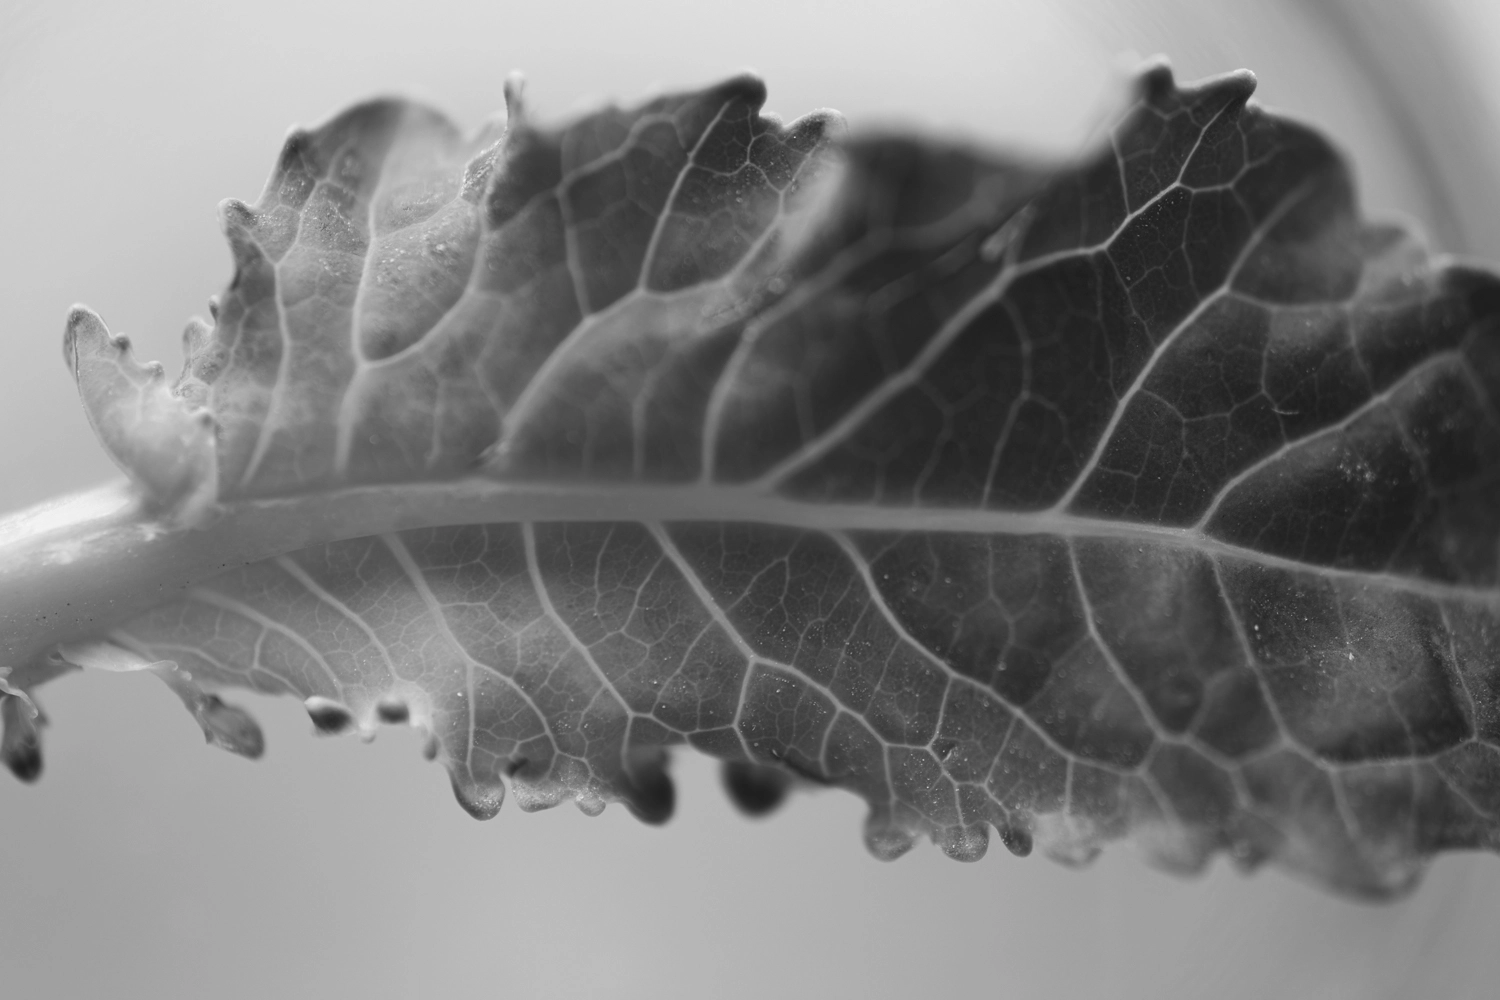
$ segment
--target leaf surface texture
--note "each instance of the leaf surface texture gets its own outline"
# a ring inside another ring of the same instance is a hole
[[[1345,891],[1380,895],[1408,888],[1436,850],[1496,846],[1500,800],[1496,559],[1500,548],[1500,338],[1494,275],[1432,257],[1410,234],[1360,220],[1347,167],[1319,134],[1254,107],[1247,73],[1183,89],[1157,68],[1100,150],[1055,166],[902,135],[848,138],[829,113],[786,124],[759,114],[764,90],[750,78],[542,129],[513,109],[510,126],[466,137],[436,112],[400,101],[365,104],[289,141],[258,204],[223,208],[237,269],[209,324],[190,328],[186,369],[170,393],[190,416],[175,442],[212,417],[212,458],[131,470],[149,448],[111,448],[146,490],[212,466],[212,503],[228,506],[420,483],[486,483],[547,499],[539,516],[425,524],[288,551],[217,576],[99,638],[145,663],[170,663],[194,685],[296,693],[329,730],[403,719],[428,730],[466,809],[493,815],[507,779],[524,808],[620,800],[651,821],[671,813],[664,750],[684,742],[724,760],[853,790],[870,804],[867,844],[892,858],[925,834],[959,859],[982,856],[993,828],[1009,848],[1083,862],[1108,841],[1132,835],[1160,863],[1190,871],[1221,850],[1248,866],[1270,859]]]

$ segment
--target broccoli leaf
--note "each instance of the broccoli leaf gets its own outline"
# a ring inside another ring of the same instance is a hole
[[[84,309],[70,317],[67,356],[93,424],[134,485],[85,516],[33,511],[0,526],[6,758],[25,776],[40,767],[30,688],[72,665],[156,671],[182,696],[212,742],[254,757],[262,747],[254,722],[212,693],[233,686],[296,694],[326,732],[404,721],[424,729],[470,813],[493,816],[509,783],[524,808],[620,801],[651,822],[671,815],[665,750],[683,742],[729,762],[729,786],[749,809],[769,807],[793,779],[852,789],[870,804],[866,843],[888,859],[928,835],[954,858],[980,858],[993,827],[1010,850],[1079,862],[1128,835],[1164,866],[1194,871],[1220,851],[1249,867],[1270,860],[1343,891],[1382,896],[1410,888],[1435,851],[1500,844],[1500,328],[1500,286],[1491,272],[1434,258],[1406,232],[1361,221],[1345,163],[1316,132],[1248,104],[1254,78],[1240,73],[1184,89],[1155,67],[1103,149],[1059,166],[899,134],[847,138],[830,112],[785,124],[761,115],[762,85],[747,78],[546,129],[527,122],[512,91],[509,124],[466,137],[437,112],[399,100],[366,103],[288,141],[259,203],[222,208],[237,270],[208,323],[189,326],[185,371],[173,385]]]

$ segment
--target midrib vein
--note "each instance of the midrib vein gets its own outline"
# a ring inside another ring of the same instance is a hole
[[[0,659],[17,663],[76,635],[104,631],[230,569],[310,547],[391,533],[469,525],[544,522],[740,523],[782,527],[790,530],[1047,537],[1075,542],[1094,540],[1200,554],[1219,567],[1261,567],[1344,588],[1372,588],[1500,611],[1500,586],[1456,584],[1374,570],[1325,566],[1236,545],[1197,530],[1088,517],[1065,511],[1026,512],[814,502],[755,492],[743,486],[511,483],[471,477],[440,482],[365,486],[273,499],[238,500],[209,509],[191,523],[174,523],[141,506],[132,487],[115,483],[0,520]]]
[[[1449,583],[1366,569],[1328,566],[1261,551],[1220,539],[1199,528],[1165,526],[1086,516],[1054,509],[1025,512],[975,509],[816,502],[792,499],[739,487],[607,485],[590,487],[553,484],[520,485],[468,479],[450,482],[355,488],[323,494],[231,504],[215,530],[274,530],[296,520],[311,525],[312,535],[278,551],[392,531],[477,524],[545,522],[751,523],[797,530],[833,532],[866,531],[1049,537],[1073,541],[1094,539],[1187,550],[1215,559],[1469,603],[1500,604],[1500,589]]]

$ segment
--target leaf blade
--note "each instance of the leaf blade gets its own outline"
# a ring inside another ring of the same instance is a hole
[[[1012,849],[1083,862],[1108,841],[1134,835],[1160,863],[1192,871],[1220,850],[1250,865],[1270,858],[1345,891],[1383,895],[1407,889],[1435,850],[1497,845],[1493,703],[1497,458],[1494,275],[1432,259],[1407,235],[1359,221],[1347,169],[1319,135],[1247,105],[1254,79],[1241,74],[1185,89],[1155,69],[1103,154],[1053,169],[893,136],[826,146],[829,118],[782,126],[755,116],[764,92],[744,80],[551,132],[530,128],[445,158],[445,201],[485,206],[479,232],[526,323],[503,302],[482,345],[520,363],[446,412],[433,402],[433,383],[473,381],[461,362],[440,378],[393,377],[365,424],[332,417],[327,398],[287,421],[264,387],[214,409],[231,470],[214,536],[241,515],[289,525],[293,509],[330,513],[364,489],[370,519],[311,530],[252,561],[113,629],[114,641],[207,683],[290,691],[362,729],[401,715],[431,732],[466,809],[492,816],[508,778],[525,807],[621,800],[652,820],[671,811],[662,750],[676,744],[854,790],[871,804],[866,844],[892,858],[926,834],[960,859],[982,856],[992,826]],[[595,163],[670,120],[694,120],[645,212]],[[369,240],[347,316],[391,320],[398,361],[446,321],[380,288]],[[195,353],[182,394],[253,310],[227,295],[211,348]],[[715,152],[766,180],[739,189],[694,159]],[[275,357],[278,387],[294,375],[321,391],[350,381]],[[322,350],[360,344],[357,323],[312,322]],[[365,463],[355,426],[410,439]],[[697,240],[694,210],[719,220],[721,242]],[[378,215],[380,181],[358,205]],[[389,291],[423,284],[393,270]],[[320,139],[288,144],[298,163]]]

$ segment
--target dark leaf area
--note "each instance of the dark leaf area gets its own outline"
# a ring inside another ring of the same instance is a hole
[[[319,546],[234,571],[109,634],[114,643],[210,685],[246,685],[343,709],[329,729],[401,717],[430,730],[466,809],[493,815],[507,779],[524,808],[623,801],[651,821],[671,813],[664,749],[685,743],[732,763],[727,784],[750,809],[774,806],[786,787],[765,770],[855,791],[870,804],[866,842],[884,858],[929,835],[955,858],[981,857],[993,827],[1008,847],[1083,862],[1107,842],[1131,835],[1161,864],[1193,871],[1219,851],[1250,867],[1268,859],[1345,891],[1380,895],[1410,887],[1433,852],[1500,842],[1500,416],[1500,286],[1491,274],[1433,259],[1408,234],[1359,220],[1348,169],[1320,135],[1251,106],[1248,74],[1182,90],[1154,69],[1106,148],[1076,164],[1044,169],[926,140],[867,137],[830,146],[828,116],[782,125],[757,114],[764,93],[751,81],[593,116],[554,132],[523,125],[472,141],[409,105],[366,105],[290,142],[259,206],[226,211],[239,270],[179,389],[210,404],[219,425],[220,496],[273,495],[339,485],[468,476],[599,491],[602,520],[445,526]],[[611,491],[645,488],[764,501],[766,516],[680,517],[667,502],[658,522],[610,521]]]

